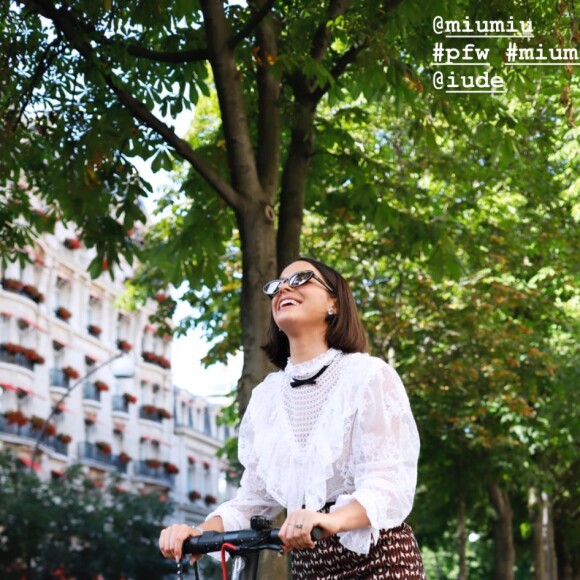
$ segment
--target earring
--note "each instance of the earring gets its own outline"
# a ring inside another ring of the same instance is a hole
[[[335,315],[334,309],[331,307],[330,307],[327,312],[328,316],[332,316],[331,317]]]

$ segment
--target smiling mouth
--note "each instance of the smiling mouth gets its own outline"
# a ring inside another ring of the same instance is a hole
[[[301,303],[297,301],[289,298],[286,298],[282,300],[281,301],[278,307],[278,310],[293,306],[298,305]]]

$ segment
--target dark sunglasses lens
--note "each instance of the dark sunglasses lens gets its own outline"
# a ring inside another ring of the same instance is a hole
[[[289,280],[289,286],[296,287],[302,285],[309,281],[313,277],[313,272],[309,271],[304,271],[302,272],[298,272],[292,275]]]
[[[265,285],[263,289],[264,293],[270,296],[271,296],[277,293],[281,285],[281,280],[272,280]]]

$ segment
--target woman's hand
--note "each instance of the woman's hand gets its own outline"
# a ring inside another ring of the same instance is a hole
[[[184,524],[174,524],[162,530],[159,539],[159,548],[164,557],[172,559],[176,561],[180,561],[182,557],[182,546],[184,541],[189,537],[199,536],[202,532],[198,529]],[[197,560],[203,555],[194,555],[191,559],[191,563]]]
[[[311,537],[312,529],[317,526],[323,529],[323,537],[327,537],[333,535],[339,531],[331,514],[320,513],[304,509],[299,509],[289,514],[286,520],[280,529],[279,536],[288,550],[295,549],[314,548],[315,544]]]

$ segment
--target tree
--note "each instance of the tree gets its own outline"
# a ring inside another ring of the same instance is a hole
[[[138,251],[127,232],[144,216],[137,200],[149,190],[132,168],[130,156],[153,158],[153,168],[170,167],[174,158],[183,159],[194,172],[192,204],[185,218],[212,206],[234,218],[239,235],[242,270],[240,311],[244,366],[239,392],[242,411],[252,389],[269,367],[261,350],[269,304],[259,291],[264,280],[275,276],[277,267],[298,254],[309,172],[317,154],[314,137],[332,136],[332,123],[318,123],[321,102],[334,104],[364,95],[367,101],[390,95],[388,106],[424,114],[431,107],[436,114],[454,115],[464,107],[427,88],[418,73],[432,58],[432,46],[428,43],[434,15],[442,14],[447,18],[531,18],[547,31],[553,26],[553,40],[574,23],[566,10],[557,13],[535,4],[524,9],[515,3],[501,9],[476,3],[433,3],[426,9],[413,0],[368,3],[334,0],[322,4],[251,2],[247,8],[214,0],[187,0],[169,5],[153,0],[133,6],[81,1],[73,7],[50,0],[18,1],[2,0],[2,99],[3,149],[0,155],[7,196],[1,215],[11,227],[4,230],[3,256],[31,240],[17,218],[24,215],[37,231],[50,226],[53,217],[76,221],[85,243],[99,250],[90,272],[100,274],[104,258],[112,268],[122,252],[130,258]],[[165,244],[165,278],[177,284],[186,279],[212,287],[216,284],[216,257],[208,253],[221,238],[209,235],[201,248],[192,248],[187,239],[196,220],[183,219],[184,229]],[[204,149],[178,137],[174,129],[161,120],[193,106],[214,88],[220,111],[219,139]],[[34,215],[28,193],[32,190],[47,204],[41,217]],[[334,142],[335,155],[352,165],[351,152]],[[431,134],[428,115],[417,124],[417,130]],[[368,187],[368,204],[376,198],[377,183]],[[467,112],[483,104],[477,97],[466,108]],[[491,63],[501,67],[501,57]]]
[[[170,504],[158,495],[141,496],[125,492],[113,478],[104,486],[85,477],[79,466],[72,466],[55,481],[41,481],[9,453],[3,452],[0,457],[0,476],[3,486],[0,502],[0,570],[3,578],[25,578],[64,577],[92,578],[101,574],[106,577],[161,578],[169,571],[157,549],[156,542],[163,521],[170,511]]]

